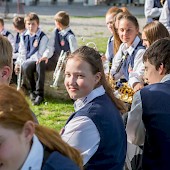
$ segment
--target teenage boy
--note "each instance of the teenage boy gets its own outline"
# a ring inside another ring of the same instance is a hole
[[[170,151],[170,93],[170,38],[165,38],[157,41],[150,46],[145,53],[143,57],[145,68],[145,77],[150,85],[146,86],[135,94],[134,97],[131,110],[128,115],[127,126],[127,136],[128,142],[135,144],[140,146],[144,144],[143,158],[142,163],[142,169],[157,170],[165,170],[169,165],[170,159],[169,155]]]
[[[58,58],[62,50],[64,50],[64,52],[74,52],[78,47],[76,38],[74,34],[69,26],[70,20],[69,14],[64,11],[60,11],[55,15],[54,20],[55,18],[55,27],[56,27],[52,36],[49,41],[47,48],[44,53],[42,58],[39,59],[39,62],[43,60],[45,60],[46,64],[48,62],[47,66],[46,67],[47,70],[54,70],[55,67],[58,60]]]
[[[40,62],[38,62],[39,60],[42,56],[46,48],[48,41],[48,39],[44,32],[39,28],[39,18],[37,14],[35,13],[29,13],[25,18],[25,25],[27,29],[26,33],[24,35],[24,40],[26,51],[26,59],[22,65],[22,69],[24,78],[24,80],[27,80],[28,88],[30,95],[30,97],[34,105],[39,105],[43,102],[44,98],[44,91],[45,71],[45,63],[44,61]],[[18,70],[17,65],[16,66],[16,70]],[[36,77],[35,75],[34,73],[36,73]]]

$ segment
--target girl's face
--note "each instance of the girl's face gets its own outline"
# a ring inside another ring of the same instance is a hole
[[[13,130],[4,128],[5,127],[0,126],[0,169],[3,170],[17,170],[21,169],[21,167],[27,156],[28,149],[30,144],[27,139],[25,133],[21,132],[23,133],[20,134]]]
[[[85,97],[94,89],[100,80],[101,79],[101,75],[100,72],[99,72],[94,75],[92,73],[90,64],[85,61],[82,60],[75,56],[74,58],[68,59],[67,64],[66,62],[65,77],[65,86],[71,98],[75,100],[80,98]]]
[[[111,33],[112,34],[113,34],[113,30],[114,20],[114,15],[113,14],[109,14],[107,15],[106,16],[106,24],[108,29]]]
[[[119,25],[118,32],[120,38],[123,43],[127,43],[128,47],[132,45],[132,44],[139,32],[139,31],[138,27],[137,29],[133,22],[130,21],[126,19],[122,19],[119,21]]]
[[[148,40],[147,39],[145,32],[143,30],[142,34],[143,46],[146,46],[144,47],[149,48],[150,45]]]

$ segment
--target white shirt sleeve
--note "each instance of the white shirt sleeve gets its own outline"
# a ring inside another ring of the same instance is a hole
[[[159,20],[168,30],[170,34],[170,11],[168,7],[168,4],[167,0],[166,0],[164,4],[162,12],[160,16]]]
[[[162,11],[162,8],[155,7],[154,9],[154,0],[145,0],[144,10],[145,12],[145,17],[148,18],[154,18],[159,17]]]
[[[139,146],[144,144],[145,134],[145,128],[142,119],[142,115],[143,113],[142,108],[142,104],[141,100],[140,91],[139,91],[135,93],[134,96],[130,112],[128,114],[128,118],[126,128],[127,136],[127,140],[128,142]]]
[[[15,49],[15,39],[13,35],[11,34],[9,34],[7,38],[11,44],[14,52]]]
[[[48,38],[45,34],[41,39],[39,44],[39,48],[38,51],[33,54],[28,60],[36,61],[43,56],[44,51],[46,50],[48,41]]]
[[[77,41],[75,36],[71,34],[69,35],[68,36],[68,40],[70,48],[70,52],[73,53],[78,47]]]
[[[129,73],[129,79],[128,83],[132,88],[133,86],[133,84],[137,82],[141,82],[143,83],[144,67],[143,60],[143,56],[146,50],[144,49],[139,49],[136,54],[135,56],[134,63],[133,71]]]
[[[114,57],[112,61],[112,66],[110,72],[112,76],[114,75],[115,80],[119,79],[123,74],[122,69],[121,68],[117,74],[116,71],[122,59],[122,49],[124,44],[121,44],[118,51]]]
[[[94,155],[98,148],[100,141],[100,136],[98,131],[95,125],[92,120],[85,116],[79,116],[77,117],[72,119],[65,127],[64,133],[62,135],[62,139],[67,143],[73,147],[79,150],[83,158],[83,164],[85,165],[92,156]]]
[[[53,31],[53,33],[50,37],[48,42],[47,47],[44,53],[43,52],[43,57],[51,58],[53,56],[55,49],[55,31]]]

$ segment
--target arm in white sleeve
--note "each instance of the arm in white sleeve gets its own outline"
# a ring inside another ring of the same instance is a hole
[[[116,71],[122,59],[122,48],[124,44],[121,44],[118,51],[114,57],[112,61],[112,66],[110,72],[113,77],[114,75],[114,79],[116,80],[120,78],[123,74],[122,70],[121,68],[117,74]]]
[[[64,132],[62,135],[62,139],[71,146],[79,150],[81,154],[83,157],[83,164],[85,165],[92,156],[94,155],[98,148],[100,141],[100,136],[98,131],[95,125],[92,120],[85,116],[78,116],[80,117],[73,118],[65,127]]]
[[[14,52],[15,50],[15,39],[13,35],[11,34],[9,34],[7,38],[11,44],[12,46]]]
[[[162,12],[160,16],[159,20],[168,30],[170,34],[170,11],[168,7],[168,3],[169,2],[165,1]]]
[[[50,37],[48,42],[47,47],[43,54],[43,57],[51,58],[53,56],[55,49],[55,31],[53,31],[53,33]]]
[[[39,48],[37,52],[32,55],[29,59],[30,60],[36,61],[43,56],[44,51],[46,50],[48,41],[48,38],[45,34],[41,39],[39,44]]]
[[[159,17],[162,11],[162,8],[155,7],[154,9],[154,0],[146,0],[145,3],[144,9],[145,11],[145,17],[148,18],[154,18]]]
[[[77,41],[75,36],[71,34],[68,36],[68,40],[70,48],[70,52],[73,53],[78,47]]]
[[[140,91],[139,91],[134,94],[134,95],[132,104],[131,109],[128,114],[127,125],[126,124],[127,140],[128,142],[137,145],[142,145],[144,144],[145,134],[145,128],[142,119],[142,113],[143,115],[142,107],[142,103],[140,93]]]

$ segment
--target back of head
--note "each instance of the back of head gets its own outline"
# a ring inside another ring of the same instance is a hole
[[[13,24],[16,29],[20,30],[24,30],[25,28],[24,17],[18,16],[17,16],[13,18]]]
[[[3,18],[0,18],[0,23],[3,27],[4,26],[4,22]]]
[[[28,13],[25,17],[24,21],[26,24],[26,21],[34,21],[34,19],[37,23],[38,25],[39,23],[39,18],[37,14],[33,12]]]
[[[170,72],[170,38],[163,38],[161,39],[160,39],[156,41],[148,48],[144,54],[143,59],[144,62],[149,61],[149,63],[150,63],[155,66],[156,70],[158,70],[161,64],[162,65],[163,63],[163,67],[164,67],[166,71],[165,74],[169,74]]]
[[[157,40],[162,38],[169,37],[170,37],[170,35],[168,31],[164,25],[158,21],[154,21],[152,22],[151,22],[144,26],[143,31],[144,32],[147,39],[150,45]]]
[[[67,12],[63,11],[59,11],[55,16],[54,19],[58,22],[60,23],[65,27],[69,26],[70,18],[69,19],[69,14]]]
[[[6,37],[5,37],[1,35],[0,36],[0,68],[4,67],[5,66],[10,66],[8,67],[12,68],[12,52],[13,50],[11,44]]]
[[[123,7],[119,8],[123,11],[122,12],[126,13],[128,15],[132,15],[128,9],[129,8]]]

